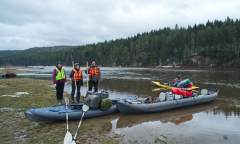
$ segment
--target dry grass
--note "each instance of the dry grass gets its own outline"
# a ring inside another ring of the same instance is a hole
[[[24,70],[18,70],[21,69],[26,69],[22,67],[12,67],[12,65],[5,63],[7,64],[3,65],[3,67],[0,67],[1,69],[0,70],[0,74],[4,75],[7,74],[15,74],[26,73],[30,73],[28,71]]]
[[[55,93],[55,88],[48,86],[53,82],[43,80],[21,79],[2,79],[0,82],[0,135],[1,143],[62,143],[66,132],[66,121],[56,121],[34,122],[31,121],[25,117],[24,112],[26,110],[52,106],[57,104]],[[109,138],[108,136],[112,128],[111,121],[103,118],[92,118],[90,119],[84,119],[80,128],[77,139],[77,143],[117,143],[120,141],[117,139]],[[70,132],[74,135],[78,125],[79,121],[70,121],[69,126]],[[13,95],[17,92],[28,92],[29,94],[24,94],[19,97],[1,96],[4,95]],[[65,93],[63,97],[68,97],[70,100],[70,94]]]

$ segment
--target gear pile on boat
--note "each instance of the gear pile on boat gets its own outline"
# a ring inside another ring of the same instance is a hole
[[[159,96],[160,97],[151,98],[153,97],[148,97],[147,99],[141,100],[130,100],[120,101],[116,104],[120,112],[125,113],[146,113],[163,111],[172,109],[177,108],[194,105],[202,103],[210,102],[211,101],[217,97],[219,90],[217,89],[202,89],[201,92],[194,92],[190,89],[172,88],[170,91],[165,93],[161,92]]]

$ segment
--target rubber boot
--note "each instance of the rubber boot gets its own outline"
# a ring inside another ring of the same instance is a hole
[[[80,96],[79,94],[76,98],[78,104],[80,101]]]
[[[74,95],[71,95],[72,103],[75,103],[74,99]]]
[[[59,99],[58,101],[58,105],[61,105],[61,103]]]

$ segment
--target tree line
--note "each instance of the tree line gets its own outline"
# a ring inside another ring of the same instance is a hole
[[[214,59],[217,59],[217,64],[219,65],[234,60],[239,62],[240,50],[240,23],[239,19],[234,20],[228,17],[225,21],[220,21],[216,20],[213,22],[207,21],[206,24],[196,24],[193,26],[190,25],[186,28],[176,25],[174,29],[167,27],[157,30],[152,30],[149,32],[139,33],[135,36],[124,39],[119,39],[107,41],[79,46],[73,48],[75,61],[80,63],[81,65],[85,65],[86,61],[85,51],[89,51],[90,60],[95,59],[98,65],[107,66],[116,66],[120,65],[125,66],[130,66],[136,63],[141,63],[142,66],[163,64],[167,62],[188,63],[191,56],[196,55],[209,56]],[[7,62],[13,65],[22,65],[26,66],[31,65],[55,65],[57,61],[61,61],[64,65],[71,65],[70,48],[57,51],[42,51],[35,53],[26,52],[0,58],[0,66]]]

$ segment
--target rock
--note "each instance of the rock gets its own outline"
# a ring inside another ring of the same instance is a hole
[[[105,137],[109,137],[109,134],[104,134]]]
[[[224,139],[228,139],[228,136],[226,135],[223,136]]]
[[[115,131],[112,133],[116,134],[120,134],[120,132],[119,131]]]
[[[162,137],[164,136],[158,136],[160,137],[156,137],[158,138],[154,140],[157,141],[159,141],[163,143],[166,143],[166,138]]]
[[[81,138],[84,140],[87,140],[88,139],[87,135],[83,135]]]

